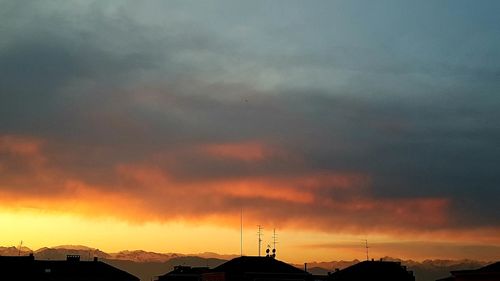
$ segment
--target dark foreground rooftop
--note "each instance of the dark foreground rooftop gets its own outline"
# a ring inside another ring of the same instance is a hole
[[[67,260],[35,260],[33,255],[28,256],[0,256],[0,280],[25,281],[139,281],[139,278],[96,259],[92,261],[80,261],[80,256],[68,256]]]
[[[179,266],[172,271],[158,278],[159,281],[223,281],[256,281],[254,280],[265,281],[283,280],[294,281],[305,281],[313,280],[312,275],[300,269],[271,257],[242,256],[231,260],[213,269],[203,268],[194,268]]]
[[[239,273],[251,272],[272,273],[302,274],[307,274],[306,272],[293,266],[286,263],[273,258],[267,257],[245,256],[235,258],[213,269],[214,272]]]
[[[339,271],[337,271],[331,274],[329,280],[336,281],[367,281],[372,280],[395,281],[414,281],[415,279],[413,272],[407,270],[405,266],[401,266],[400,262],[378,261],[363,261]]]
[[[451,276],[446,278],[440,279],[437,281],[480,281],[500,281],[500,261],[481,268],[473,270],[467,270],[451,271]]]

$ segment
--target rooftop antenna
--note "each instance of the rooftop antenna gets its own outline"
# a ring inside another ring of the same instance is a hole
[[[368,241],[367,239],[363,240],[365,241],[366,257],[367,262],[369,259],[369,250]]]
[[[243,256],[243,226],[242,211],[242,207],[240,210],[240,256]]]
[[[258,225],[258,255],[260,258],[261,254],[261,247],[263,232],[262,233],[263,227],[260,225]]]
[[[278,243],[277,240],[277,236],[275,228],[273,228],[273,237],[272,235],[273,240],[273,244],[272,257],[275,258],[276,256],[276,244]]]
[[[23,242],[21,239],[18,252],[18,256],[22,255],[21,254],[21,251]]]

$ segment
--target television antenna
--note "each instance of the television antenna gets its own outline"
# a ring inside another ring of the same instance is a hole
[[[240,210],[240,256],[243,256],[243,224],[242,207]]]
[[[273,244],[272,257],[275,258],[276,256],[276,244],[278,243],[277,241],[277,237],[276,230],[277,229],[273,228],[273,237],[272,235],[273,240]]]
[[[259,258],[261,255],[261,248],[263,232],[263,227],[260,225],[258,225],[258,254]]]

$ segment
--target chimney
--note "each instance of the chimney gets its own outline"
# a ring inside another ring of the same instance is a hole
[[[304,271],[307,272],[307,263],[304,263]]]
[[[98,260],[98,257],[94,257],[93,260],[95,262],[99,261]]]

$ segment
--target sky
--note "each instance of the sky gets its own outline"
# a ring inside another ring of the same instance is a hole
[[[225,254],[258,255],[257,224],[264,227],[262,251],[272,242],[272,229],[278,232],[278,258],[293,262],[365,259],[365,238],[373,258],[388,256],[420,260],[432,258],[500,260],[500,109],[500,1],[63,1],[0,1],[0,246],[25,245],[33,249],[64,244],[81,244],[109,251],[140,249],[161,252],[199,253],[209,251]],[[240,249],[240,225],[244,242]]]

